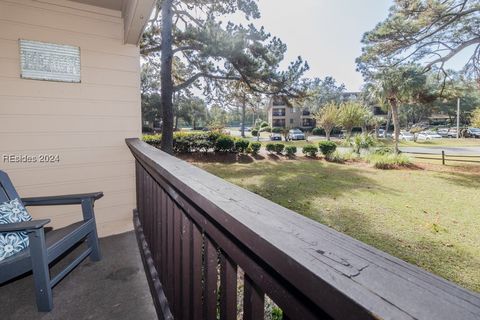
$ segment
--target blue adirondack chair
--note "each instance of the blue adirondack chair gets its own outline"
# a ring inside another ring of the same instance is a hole
[[[101,258],[98,241],[94,211],[94,202],[103,196],[102,192],[95,193],[27,198],[21,198],[21,202],[26,206],[80,205],[83,213],[83,220],[70,225],[66,227],[45,232],[44,226],[49,223],[51,219],[37,220],[6,224],[0,224],[0,232],[12,232],[23,231],[27,232],[30,244],[28,248],[12,256],[0,261],[0,284],[15,278],[30,271],[33,272],[37,306],[39,311],[49,312],[53,307],[52,288],[89,255],[92,261],[97,261]],[[52,278],[50,277],[49,264],[80,242],[86,240],[88,248],[78,256],[65,268]],[[20,198],[7,174],[0,170],[0,203],[18,198]]]

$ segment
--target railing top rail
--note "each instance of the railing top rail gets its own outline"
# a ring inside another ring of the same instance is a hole
[[[377,318],[394,319],[480,319],[480,296],[421,269],[311,220],[255,194],[232,184],[136,139],[126,139],[127,143],[137,161],[146,169],[156,173],[182,197],[195,204],[211,222],[220,225],[228,236],[243,245],[315,304],[334,318],[349,319]]]

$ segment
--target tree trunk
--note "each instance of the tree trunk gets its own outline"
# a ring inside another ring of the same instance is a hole
[[[391,111],[391,109],[389,109],[387,113],[387,119],[385,131],[384,138],[387,138],[387,134],[389,130],[391,117],[392,116]]]
[[[399,152],[398,142],[399,140],[400,127],[398,111],[398,107],[397,100],[395,99],[391,99],[390,101],[392,113],[392,117],[394,126],[394,134],[395,150],[395,154],[398,154]]]
[[[241,131],[241,135],[244,139],[245,137],[245,130],[246,112],[246,98],[244,93],[242,104],[242,116]]]
[[[175,118],[175,128],[174,126],[176,132],[178,129],[178,122],[179,118],[177,115]]]
[[[327,141],[330,141],[330,138],[331,130],[325,130],[326,138]]]
[[[172,34],[173,16],[172,5],[174,0],[163,0],[161,11],[162,15],[162,27],[161,34],[162,38],[161,45],[161,99],[163,110],[163,120],[161,146],[161,150],[172,155],[173,151],[173,124],[174,120],[173,107],[173,91],[172,68],[173,52],[172,48],[173,38]]]

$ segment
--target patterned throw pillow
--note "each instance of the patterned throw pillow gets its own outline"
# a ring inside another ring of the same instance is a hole
[[[29,239],[26,232],[2,232],[0,235],[0,261],[1,261],[25,249],[29,246]],[[0,224],[5,224],[23,222],[33,220],[18,198],[11,201],[0,203]]]

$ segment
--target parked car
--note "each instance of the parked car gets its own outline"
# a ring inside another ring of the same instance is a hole
[[[480,138],[480,128],[468,128],[466,131],[465,136],[469,138]]]
[[[275,141],[281,141],[282,139],[282,138],[281,134],[277,133],[273,133],[271,134],[270,135],[270,140]]]
[[[457,136],[457,130],[456,128],[453,128],[449,129],[447,136],[449,138],[456,138]]]
[[[407,141],[414,141],[414,135],[412,133],[405,131],[401,131],[399,137],[400,140]]]
[[[438,134],[444,138],[449,137],[449,131],[451,131],[447,128],[441,128],[437,130],[437,134]]]
[[[418,134],[417,140],[422,140],[426,141],[440,139],[443,137],[435,132],[431,131],[423,131]]]
[[[291,129],[293,130],[289,130],[288,137],[289,140],[305,140],[305,136],[303,132],[301,130],[297,129]]]
[[[245,132],[251,132],[252,128],[250,127],[245,127],[244,131],[245,129]]]
[[[392,133],[390,132],[387,133],[385,129],[381,128],[378,131],[378,136],[381,138],[390,138],[392,137]],[[373,131],[372,134],[375,134],[375,131]]]

